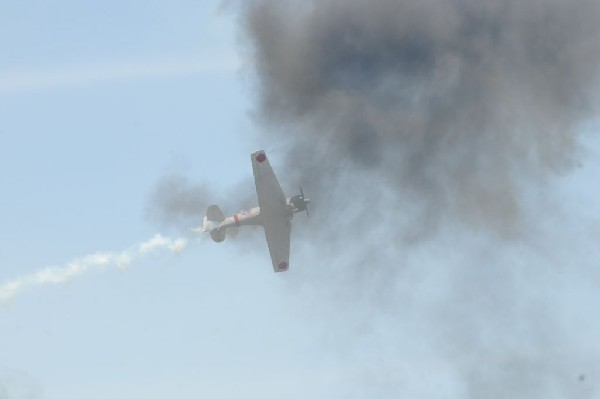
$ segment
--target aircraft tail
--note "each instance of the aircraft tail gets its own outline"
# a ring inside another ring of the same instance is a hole
[[[225,215],[217,205],[210,205],[207,210],[207,213],[206,217],[208,221],[216,222],[220,223],[221,222],[225,219]]]
[[[210,205],[207,210],[207,214],[204,218],[203,229],[204,232],[210,232],[211,238],[216,242],[221,242],[225,240],[225,230],[219,230],[218,228],[220,224],[225,218],[225,216],[221,210],[217,205]]]

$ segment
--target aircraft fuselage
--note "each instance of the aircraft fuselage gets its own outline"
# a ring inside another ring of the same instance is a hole
[[[251,225],[262,225],[261,214],[260,207],[256,207],[249,210],[242,211],[226,218],[221,222],[217,228],[220,230],[224,230],[230,228]],[[295,207],[292,202],[291,198],[287,198],[286,214],[281,216],[287,217],[289,220],[293,219],[293,214],[304,211]]]
[[[260,208],[256,206],[255,208],[235,214],[226,218],[219,224],[218,229],[222,230],[227,228],[238,227],[248,225],[261,225]]]

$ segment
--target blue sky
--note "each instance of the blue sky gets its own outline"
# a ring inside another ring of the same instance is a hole
[[[2,195],[0,210],[0,278],[3,282],[98,251],[120,251],[154,236],[159,229],[145,217],[149,193],[164,174],[177,173],[225,187],[251,177],[249,154],[262,144],[253,140],[255,127],[248,118],[248,97],[243,81],[232,15],[222,14],[216,2],[34,2],[1,4],[0,18],[0,152]],[[305,328],[287,311],[288,300],[272,271],[266,250],[245,254],[204,242],[194,243],[178,256],[166,251],[136,261],[123,273],[115,268],[90,271],[68,283],[23,291],[0,315],[0,398],[86,398],[236,397],[271,387],[273,395],[292,397],[299,377],[313,360],[302,353],[310,341]]]
[[[178,231],[162,231],[147,218],[148,197],[161,177],[175,172],[224,190],[252,178],[249,154],[260,147],[270,151],[273,167],[277,169],[280,145],[262,140],[250,113],[253,99],[233,13],[222,12],[217,1],[107,1],[63,1],[3,2],[0,6],[0,261],[0,284],[51,266],[64,267],[70,260],[100,251],[119,253],[160,233],[177,239]],[[404,321],[392,320],[363,304],[357,308],[319,301],[329,296],[313,290],[300,273],[273,274],[266,247],[250,251],[260,240],[217,245],[205,240],[193,240],[179,255],[163,249],[137,259],[125,270],[109,267],[84,273],[68,283],[26,289],[0,310],[0,399],[31,398],[234,398],[241,397],[282,398],[383,397],[401,386],[413,397],[449,397],[465,393],[450,364],[434,354],[433,344],[410,340],[428,330],[428,322],[439,315],[427,311],[436,302],[441,279],[447,279],[461,260],[449,259],[453,266],[438,263],[451,243],[437,242],[407,256],[413,264],[436,265],[428,270],[416,268],[397,284],[412,291]],[[544,210],[559,202],[557,213],[564,215],[539,225],[548,242],[561,242],[565,259],[574,251],[579,262],[598,254],[593,245],[600,233],[597,201],[600,145],[593,124],[582,130],[581,168],[558,178],[550,187]],[[584,323],[595,297],[593,284],[573,277],[573,290],[555,299],[565,310],[565,320]],[[292,265],[318,264],[322,244],[297,241],[292,245]],[[594,337],[600,326],[588,323],[581,346],[595,354]],[[436,384],[413,384],[406,381],[427,379],[433,372]],[[508,259],[519,259],[520,251],[512,249],[503,255]],[[279,173],[279,179],[287,188],[296,186]]]

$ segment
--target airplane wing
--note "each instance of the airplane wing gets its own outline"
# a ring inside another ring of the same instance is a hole
[[[268,245],[274,272],[282,272],[288,270],[289,266],[290,237],[291,233],[291,222],[288,220],[272,220],[268,222],[263,222],[264,226],[265,234]]]
[[[290,234],[291,234],[291,214],[288,209],[286,198],[266,156],[264,151],[260,150],[251,154],[251,158],[260,211],[261,218],[272,261],[274,271],[279,272],[286,271],[289,266]]]

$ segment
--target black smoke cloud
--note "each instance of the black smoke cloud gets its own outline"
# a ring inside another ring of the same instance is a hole
[[[422,217],[415,222],[433,227],[449,216],[468,225],[505,234],[514,233],[522,219],[521,186],[543,181],[553,174],[570,169],[576,156],[578,124],[590,116],[600,57],[600,2],[587,0],[563,1],[430,0],[422,1],[385,0],[365,1],[322,0],[318,1],[281,1],[259,0],[240,5],[248,54],[254,66],[259,103],[257,113],[275,137],[291,144],[288,166],[321,193],[339,187],[340,175],[357,170],[366,171],[396,193],[419,199]]]
[[[578,158],[580,125],[594,116],[600,58],[600,2],[584,0],[565,1],[459,0],[288,1],[252,0],[238,5],[244,49],[254,72],[257,101],[255,112],[265,129],[264,142],[284,143],[290,150],[272,163],[281,181],[300,182],[313,200],[311,222],[294,220],[290,284],[308,318],[323,329],[323,346],[348,360],[377,359],[354,377],[346,397],[449,397],[484,398],[597,397],[600,351],[593,336],[600,333],[600,326],[587,318],[591,303],[599,301],[597,286],[595,236],[589,235],[590,224],[545,195],[553,192],[554,177],[571,171]],[[446,378],[450,383],[445,391],[434,387]]]

